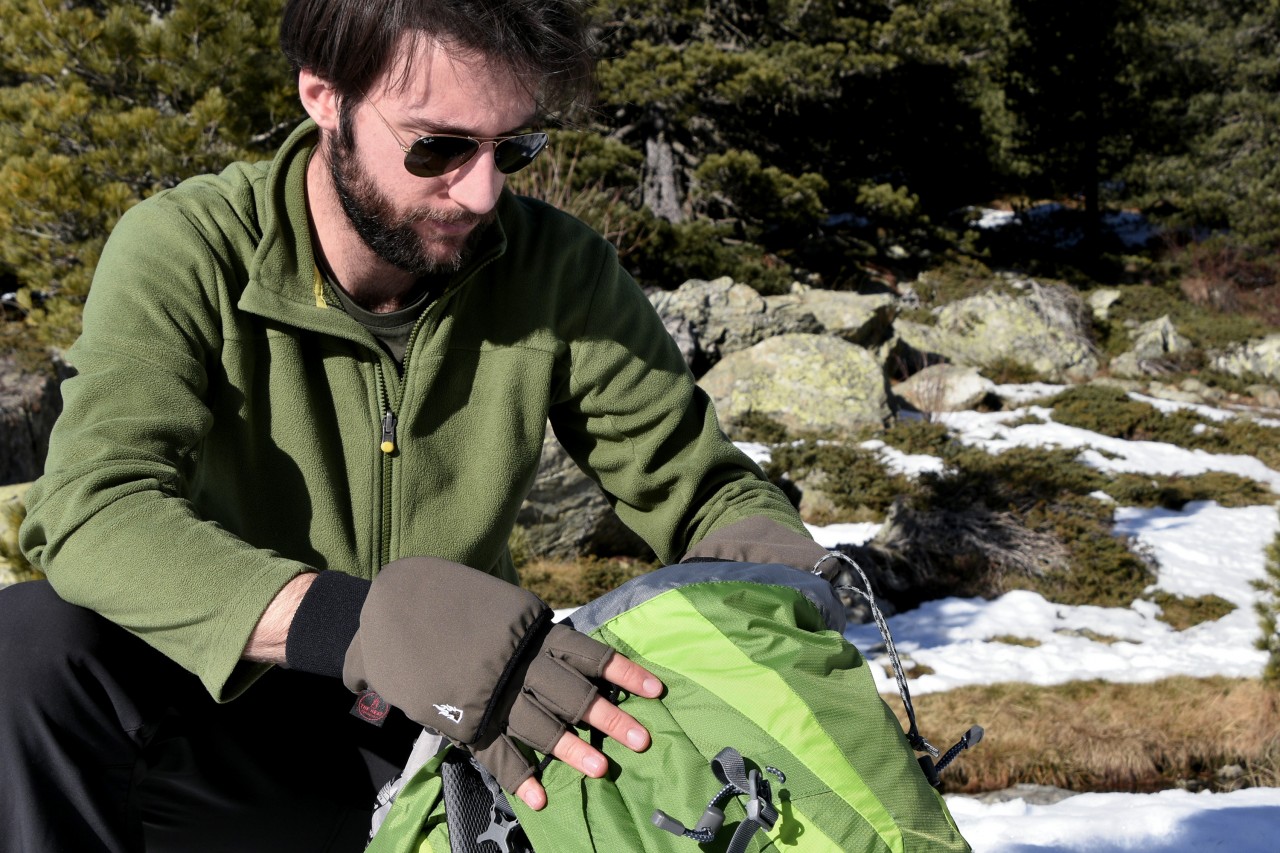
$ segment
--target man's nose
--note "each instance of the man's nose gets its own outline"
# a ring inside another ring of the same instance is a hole
[[[497,170],[494,158],[494,142],[483,142],[474,156],[451,176],[448,193],[451,200],[471,213],[485,214],[492,210],[505,183],[506,175]]]

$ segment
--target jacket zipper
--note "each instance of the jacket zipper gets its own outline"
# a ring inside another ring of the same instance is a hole
[[[403,402],[405,388],[408,381],[410,358],[420,332],[433,312],[440,313],[446,297],[451,291],[459,288],[493,262],[496,256],[490,255],[482,260],[467,274],[466,278],[446,288],[422,314],[410,332],[400,370],[401,380],[396,399],[392,400],[385,380],[382,357],[374,362],[376,392],[382,412],[378,426],[379,438],[378,444],[382,475],[380,516],[381,540],[379,544],[379,562],[373,569],[374,575],[391,560],[390,546],[392,526],[392,479],[395,459],[399,451],[396,433],[398,422],[397,411]]]
[[[401,380],[396,399],[392,400],[384,372],[381,359],[375,362],[375,375],[376,393],[382,410],[379,441],[382,480],[380,518],[379,566],[373,567],[376,571],[391,560],[390,544],[392,531],[392,482],[395,458],[398,454],[397,430],[398,420],[397,411],[403,402],[405,384],[408,377],[410,357],[419,331],[425,323],[430,307],[423,314],[410,332],[400,370]]]
[[[377,396],[383,412],[381,423],[381,440],[379,444],[379,457],[381,465],[381,498],[379,510],[380,528],[377,565],[373,567],[375,573],[390,560],[392,468],[392,461],[395,450],[395,436],[396,416],[392,408],[388,390],[380,362],[375,362],[375,380]]]

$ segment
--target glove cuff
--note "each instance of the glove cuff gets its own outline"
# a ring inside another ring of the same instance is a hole
[[[712,532],[704,538],[681,558],[680,563],[708,561],[730,561],[786,565],[806,571],[812,571],[817,563],[829,554],[829,550],[816,543],[808,533],[802,533],[762,515],[744,519]]]
[[[371,588],[371,582],[337,571],[320,571],[297,608],[286,639],[286,666],[291,669],[339,678],[343,676],[344,658],[359,627],[361,610]]]

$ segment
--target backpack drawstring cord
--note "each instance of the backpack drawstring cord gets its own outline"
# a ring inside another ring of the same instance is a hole
[[[933,758],[938,758],[940,751],[919,734],[914,708],[903,668],[886,621],[878,606],[872,593],[869,578],[859,564],[846,554],[832,551],[819,560],[812,569],[812,574],[821,575],[820,568],[827,560],[834,558],[844,561],[860,575],[866,588],[865,591],[850,585],[835,586],[836,591],[846,591],[857,594],[866,600],[870,608],[872,616],[884,640],[886,649],[893,669],[899,692],[905,707],[910,726],[906,736],[913,749],[918,752],[926,752]]]
[[[939,758],[940,751],[926,740],[919,732],[912,700],[903,668],[886,621],[875,600],[869,578],[862,568],[852,557],[837,551],[831,551],[815,563],[811,573],[821,576],[821,565],[833,558],[843,561],[853,568],[862,579],[865,590],[846,584],[833,587],[838,591],[845,591],[859,595],[868,603],[872,617],[882,635],[909,722],[909,729],[906,733],[907,741],[915,751],[928,753],[918,759],[922,770],[931,785],[937,788],[940,784],[938,773],[948,765],[959,753],[980,741],[984,732],[981,726],[973,725],[962,737],[935,765],[934,760]]]

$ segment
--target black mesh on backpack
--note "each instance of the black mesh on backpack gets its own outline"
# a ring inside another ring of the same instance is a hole
[[[451,750],[440,767],[442,790],[448,827],[451,853],[534,853],[504,793],[493,778],[477,764],[471,756],[459,750]]]

